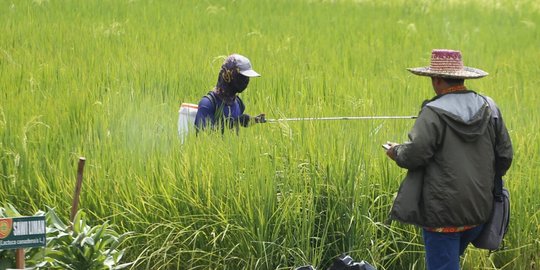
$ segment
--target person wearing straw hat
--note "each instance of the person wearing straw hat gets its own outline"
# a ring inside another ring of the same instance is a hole
[[[218,77],[217,83],[213,90],[201,99],[198,104],[198,110],[195,119],[195,124],[197,132],[207,128],[215,129],[219,128],[223,133],[225,128],[234,129],[238,132],[239,126],[247,127],[256,123],[266,123],[265,114],[260,114],[254,117],[244,113],[246,107],[238,95],[247,88],[251,77],[260,77],[260,74],[253,70],[250,60],[246,57],[238,54],[232,54],[226,58],[221,67]]]
[[[407,69],[415,75],[430,77],[436,96],[424,103],[412,129],[408,135],[409,141],[402,144],[388,142],[390,148],[385,152],[399,166],[408,170],[395,199],[390,214],[391,219],[421,227],[426,254],[427,269],[459,269],[460,257],[470,242],[474,240],[482,230],[484,224],[490,217],[493,201],[494,176],[504,176],[511,164],[513,156],[512,143],[500,112],[492,99],[467,88],[463,82],[467,79],[477,79],[489,75],[485,71],[463,65],[461,51],[436,49],[432,52],[430,66]]]

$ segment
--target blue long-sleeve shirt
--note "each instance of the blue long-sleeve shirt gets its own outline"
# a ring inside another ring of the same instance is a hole
[[[214,95],[214,102],[211,101],[209,97],[205,96],[199,101],[197,114],[195,120],[195,124],[197,131],[207,128],[215,129],[216,127],[221,126],[222,133],[224,130],[225,125],[232,129],[239,121],[239,117],[244,113],[245,107],[239,98],[236,98],[232,105],[225,105],[220,98]],[[218,109],[222,107],[222,111]]]

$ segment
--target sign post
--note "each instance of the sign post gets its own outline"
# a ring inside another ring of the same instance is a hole
[[[16,267],[19,269],[24,269],[25,265],[25,257],[24,248],[37,247],[42,247],[46,246],[46,225],[45,216],[32,216],[28,217],[0,218],[0,250],[9,249],[16,249]]]
[[[25,253],[24,249],[20,248],[21,249],[16,249],[15,253],[16,259],[16,269],[24,269],[25,267]]]

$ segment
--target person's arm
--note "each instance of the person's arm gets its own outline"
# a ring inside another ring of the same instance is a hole
[[[398,166],[408,169],[414,169],[426,165],[433,156],[435,152],[443,131],[443,127],[438,118],[435,112],[426,107],[421,112],[409,134],[410,141],[402,144],[395,145],[388,150]]]
[[[198,105],[198,109],[195,120],[195,126],[198,134],[199,130],[203,130],[209,127],[213,128],[215,124],[215,107],[209,99],[205,97],[203,97],[200,101]]]
[[[241,99],[238,95],[236,100],[237,100],[240,110],[240,114],[241,114],[238,119],[239,122],[241,126],[246,127],[251,126],[257,123],[265,123],[266,121],[265,115],[266,114],[262,113],[254,117],[250,116],[249,114],[245,114],[245,106],[242,99]]]

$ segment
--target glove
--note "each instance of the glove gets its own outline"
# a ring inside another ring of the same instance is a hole
[[[238,117],[238,120],[241,126],[246,127],[248,126],[251,120],[251,117],[247,114],[243,114]]]
[[[266,123],[266,121],[265,114],[260,114],[254,117],[252,117],[247,114],[243,114],[239,116],[238,120],[241,126],[246,127],[250,126],[256,123]]]
[[[260,114],[254,117],[255,123],[266,123],[267,121],[266,122],[265,114],[263,113],[261,114]]]

